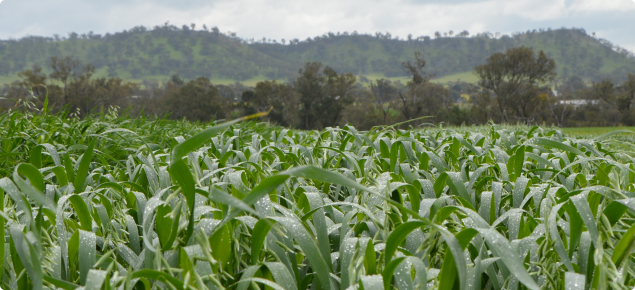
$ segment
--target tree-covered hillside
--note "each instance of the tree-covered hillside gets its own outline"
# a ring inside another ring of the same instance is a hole
[[[577,75],[589,80],[608,78],[618,79],[635,70],[635,59],[626,51],[613,46],[610,42],[588,35],[583,29],[566,29],[529,31],[512,35],[495,36],[487,33],[472,36],[466,31],[455,35],[438,33],[434,39],[428,36],[400,38],[388,34],[327,33],[322,36],[301,40],[260,40],[236,38],[234,34],[222,34],[216,28],[199,30],[193,25],[179,28],[171,24],[152,28],[136,27],[130,30],[106,35],[70,33],[68,37],[56,36],[52,38],[32,36],[16,39],[0,41],[0,84],[17,79],[17,73],[33,65],[39,65],[46,71],[51,57],[71,56],[96,67],[96,76],[116,75],[125,79],[164,79],[174,74],[187,78],[206,76],[213,80],[286,79],[297,74],[298,69],[307,62],[317,61],[330,66],[340,72],[348,72],[373,77],[392,77],[405,76],[401,63],[412,58],[415,51],[424,51],[427,72],[440,77],[472,71],[475,65],[483,64],[490,55],[513,47],[526,46],[543,51],[556,61],[559,76]]]

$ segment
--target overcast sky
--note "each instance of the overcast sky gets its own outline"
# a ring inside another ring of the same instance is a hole
[[[0,0],[0,39],[19,38],[27,35],[50,36],[57,34],[65,36],[70,32],[85,33],[91,31],[97,33],[116,32],[139,25],[149,26],[160,25],[167,21],[178,26],[193,23],[198,25],[217,26],[223,32],[233,31],[241,38],[302,39],[324,34],[329,31],[388,32],[403,38],[410,33],[415,36],[433,35],[436,30],[442,32],[467,30],[472,34],[485,31],[507,33],[543,28],[580,27],[627,49],[635,52],[635,0],[390,0],[316,0],[312,1],[292,0],[189,0],[174,1],[164,0]]]

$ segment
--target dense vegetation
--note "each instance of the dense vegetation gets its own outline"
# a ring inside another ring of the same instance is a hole
[[[579,76],[558,77],[556,62],[543,51],[536,52],[527,47],[515,47],[488,57],[484,64],[475,67],[474,75],[479,78],[476,85],[458,81],[443,85],[432,81],[422,52],[414,52],[414,58],[401,63],[402,70],[408,73],[410,80],[405,83],[383,79],[371,80],[348,73],[339,73],[331,67],[317,62],[307,62],[289,82],[261,81],[251,88],[238,82],[230,85],[213,84],[208,77],[200,77],[188,81],[175,74],[165,83],[146,81],[139,83],[126,82],[118,77],[95,77],[95,67],[72,58],[51,58],[48,65],[49,73],[37,65],[19,73],[20,79],[2,87],[0,92],[4,97],[0,104],[3,111],[24,100],[32,101],[37,108],[43,108],[46,99],[51,112],[63,111],[81,117],[113,108],[124,108],[134,116],[164,116],[174,119],[205,121],[239,117],[269,110],[267,120],[278,125],[308,130],[349,124],[364,130],[377,126],[407,122],[414,127],[440,124],[461,125],[496,123],[547,124],[562,127],[613,126],[635,126],[635,75],[629,73],[620,84],[607,79],[589,84]]]
[[[417,51],[424,51],[424,58],[428,60],[428,72],[437,76],[442,76],[472,71],[473,67],[484,63],[490,55],[515,47],[524,46],[543,51],[558,63],[557,73],[562,76],[579,76],[587,80],[598,81],[605,77],[621,82],[627,73],[635,72],[635,61],[628,52],[603,39],[598,39],[581,29],[562,29],[519,32],[511,36],[486,33],[470,36],[468,31],[453,33],[436,33],[435,37],[421,36],[394,37],[390,33],[362,34],[356,32],[330,33],[304,40],[239,39],[233,33],[221,34],[217,28],[196,29],[195,25],[179,27],[167,24],[152,28],[136,27],[127,31],[103,35],[70,33],[68,37],[42,37],[34,36],[0,41],[0,78],[15,79],[17,73],[35,64],[45,68],[51,57],[64,58],[68,55],[95,66],[98,77],[119,76],[124,79],[165,79],[174,74],[190,79],[205,77],[215,80],[224,79],[239,81],[250,79],[274,79],[283,80],[294,77],[298,69],[308,62],[320,62],[340,72],[369,76],[391,77],[408,75],[402,70],[401,62],[407,61]]]
[[[352,127],[296,132],[250,121],[242,123],[205,124],[118,116],[116,111],[83,119],[50,114],[45,107],[35,112],[28,102],[20,102],[16,109],[0,115],[1,172],[0,186],[2,285],[3,289],[155,289],[489,289],[629,289],[635,285],[635,256],[630,252],[635,244],[635,170],[632,137],[625,142],[614,138],[618,131],[592,139],[575,139],[554,129],[492,126],[458,130],[397,130],[389,126],[361,132]]]

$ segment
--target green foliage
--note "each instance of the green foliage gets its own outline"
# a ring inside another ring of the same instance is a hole
[[[412,77],[406,84],[386,79],[370,80],[366,77],[336,72],[332,67],[315,62],[307,62],[295,78],[286,83],[275,81],[260,81],[252,88],[237,82],[231,85],[213,84],[206,76],[187,81],[175,74],[165,83],[145,81],[141,83],[128,83],[117,77],[93,78],[93,65],[83,65],[74,58],[51,58],[49,66],[53,71],[47,76],[42,68],[36,66],[19,73],[21,79],[3,88],[5,97],[0,102],[5,110],[23,104],[48,112],[65,112],[80,117],[126,108],[125,113],[134,116],[164,116],[174,119],[187,119],[191,121],[205,121],[232,118],[268,111],[267,120],[277,125],[308,130],[347,124],[366,130],[378,126],[397,124],[416,127],[441,124],[462,125],[499,123],[553,124],[559,126],[614,126],[635,124],[635,110],[632,104],[635,97],[635,78],[629,73],[624,84],[615,84],[607,79],[588,87],[583,79],[575,75],[554,80],[554,61],[541,51],[536,58],[531,48],[521,47],[492,55],[486,64],[475,68],[480,80],[479,87],[460,81],[443,84],[432,82],[424,69],[426,64],[420,52],[414,52],[414,59],[402,63],[402,69]]]
[[[341,117],[341,113],[345,105],[350,104],[352,100],[349,93],[356,81],[355,76],[350,73],[346,74],[342,73],[338,74],[335,70],[327,66],[323,68],[321,63],[313,62],[307,64],[299,72],[299,76],[294,82],[295,89],[299,95],[301,105],[299,111],[301,126],[299,127],[304,129],[321,128],[337,123]]]
[[[248,115],[258,112],[262,112],[271,110],[266,117],[270,122],[287,127],[298,127],[300,123],[298,112],[300,107],[300,99],[297,93],[291,84],[279,83],[275,81],[264,81],[258,82],[253,90],[244,91],[241,97],[242,105],[244,108],[244,113]]]
[[[225,117],[225,113],[222,107],[227,107],[227,104],[223,104],[223,101],[220,96],[218,89],[210,83],[209,79],[205,77],[200,77],[196,79],[180,85],[178,82],[169,82],[166,88],[166,93],[162,96],[167,110],[173,118],[180,119],[186,118],[190,120],[208,121],[212,119],[221,119]]]
[[[1,115],[0,227],[5,236],[0,241],[3,274],[0,282],[2,289],[174,289],[442,289],[631,289],[635,284],[633,247],[635,243],[634,211],[635,169],[632,164],[635,150],[631,142],[621,142],[614,136],[631,131],[617,131],[590,139],[569,138],[560,131],[536,127],[505,127],[493,126],[456,129],[402,130],[387,128],[361,132],[349,126],[318,131],[291,131],[240,119],[220,124],[208,124],[121,117],[114,113],[82,119],[48,114],[32,115],[29,110],[13,110]]]
[[[496,53],[489,57],[486,63],[475,67],[475,73],[479,78],[478,85],[484,90],[479,94],[494,94],[495,98],[490,106],[498,108],[504,122],[507,123],[514,118],[522,122],[532,123],[535,118],[550,102],[546,94],[551,92],[548,84],[556,77],[555,70],[556,64],[554,60],[549,58],[541,50],[536,57],[532,48],[522,47],[509,49],[504,53]]]
[[[35,64],[44,68],[52,56],[62,57],[71,56],[85,63],[94,64],[96,77],[117,76],[126,80],[165,79],[176,73],[190,80],[202,76],[215,80],[242,81],[259,78],[283,80],[293,76],[307,62],[320,62],[340,72],[349,72],[359,75],[377,75],[385,77],[398,77],[407,75],[400,63],[409,61],[414,52],[424,51],[422,56],[428,61],[427,72],[438,77],[472,71],[474,66],[483,64],[490,55],[515,47],[524,46],[543,51],[558,63],[557,74],[566,76],[577,75],[589,80],[611,78],[621,81],[626,74],[635,71],[635,60],[628,57],[628,52],[616,47],[608,41],[590,36],[583,29],[563,29],[530,31],[495,37],[488,32],[468,37],[468,33],[458,34],[454,37],[438,36],[434,38],[426,36],[399,38],[388,33],[377,33],[373,35],[353,33],[328,33],[301,41],[294,39],[283,44],[269,40],[242,39],[216,31],[184,29],[171,25],[165,25],[152,28],[136,27],[126,31],[104,35],[71,33],[71,37],[63,39],[31,36],[16,40],[0,41],[0,75],[4,83],[14,79],[17,73]]]

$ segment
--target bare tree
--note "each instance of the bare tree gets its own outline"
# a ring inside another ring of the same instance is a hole
[[[412,80],[408,84],[408,91],[404,93],[400,91],[398,95],[401,102],[401,107],[400,109],[404,117],[408,120],[418,117],[422,110],[423,109],[418,101],[420,92],[419,88],[429,81],[430,77],[423,70],[426,63],[423,57],[423,52],[415,52],[414,57],[414,61],[408,61],[401,64],[404,71],[412,76]]]

